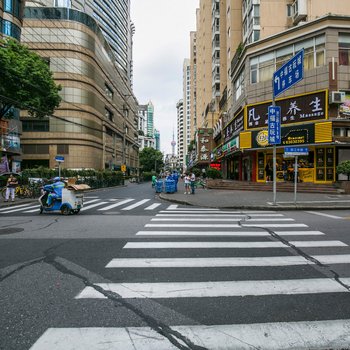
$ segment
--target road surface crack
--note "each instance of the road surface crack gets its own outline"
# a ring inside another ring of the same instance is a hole
[[[264,230],[270,234],[270,236],[281,242],[281,243],[290,248],[298,255],[313,263],[322,269],[330,273],[335,281],[350,292],[350,286],[345,283],[341,281],[339,274],[332,269],[327,265],[322,263],[317,259],[306,253],[301,249],[297,247],[273,231],[268,228],[264,227],[254,226],[250,226],[248,227]],[[238,225],[243,228],[245,228],[244,223],[248,221],[252,216],[246,215],[242,220],[238,221]]]

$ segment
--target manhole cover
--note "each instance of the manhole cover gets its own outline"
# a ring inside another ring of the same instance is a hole
[[[0,229],[0,235],[5,235],[12,234],[24,231],[24,228],[2,228],[4,229]]]

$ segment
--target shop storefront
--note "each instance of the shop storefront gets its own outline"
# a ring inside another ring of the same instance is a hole
[[[308,156],[298,156],[297,161],[299,180],[305,182],[328,183],[336,181],[336,146],[332,139],[332,122],[327,121],[328,117],[327,89],[315,92],[277,100],[275,104],[281,107],[282,124],[281,133],[281,144],[276,147],[276,175],[277,181],[294,181],[294,158],[288,158],[284,156],[284,146],[302,146],[308,148]],[[268,144],[267,121],[267,111],[271,102],[246,106],[245,131],[240,133],[240,149],[250,153],[250,158],[242,159],[243,164],[240,179],[249,181],[249,176],[245,174],[250,167],[253,171],[252,179],[259,182],[265,182],[268,177],[268,172],[272,173],[273,155],[273,147]]]

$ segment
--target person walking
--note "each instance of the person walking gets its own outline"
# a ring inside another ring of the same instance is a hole
[[[12,173],[7,180],[6,189],[5,202],[8,202],[10,195],[11,197],[12,202],[14,202],[15,196],[15,189],[18,185],[18,181],[14,176]]]
[[[195,182],[196,178],[194,173],[191,173],[190,180],[191,194],[193,194],[194,196],[195,192]]]
[[[184,194],[190,194],[190,178],[188,173],[186,173],[184,179],[185,190]]]

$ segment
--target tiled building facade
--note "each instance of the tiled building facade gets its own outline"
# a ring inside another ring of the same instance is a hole
[[[23,148],[23,168],[38,165],[52,167],[56,166],[55,155],[62,155],[65,159],[64,166],[70,168],[119,169],[122,164],[127,164],[128,172],[135,173],[138,167],[137,101],[133,95],[127,76],[115,63],[115,56],[95,20],[87,14],[74,9],[42,7],[26,7],[24,24],[22,34],[22,42],[48,60],[56,82],[62,86],[61,96],[63,100],[54,115],[41,120],[34,120],[22,114],[23,130],[22,140]]]

